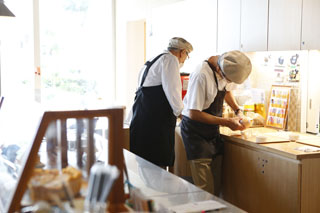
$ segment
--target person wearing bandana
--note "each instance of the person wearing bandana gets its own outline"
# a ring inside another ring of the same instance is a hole
[[[212,56],[203,62],[190,74],[190,78],[186,95],[184,99],[184,109],[182,113],[183,117],[180,125],[183,142],[186,150],[187,158],[190,164],[193,181],[199,187],[215,195],[219,196],[221,184],[221,171],[223,151],[223,142],[220,135],[219,126],[224,126],[228,127],[232,130],[244,130],[245,126],[241,123],[242,117],[242,113],[231,91],[236,88],[236,84],[241,84],[247,79],[251,71],[252,67],[250,60],[245,54],[239,51],[231,51],[220,55]],[[232,118],[223,118],[222,115],[224,101],[235,111],[236,117]]]
[[[193,49],[192,45],[184,39],[179,37],[173,37],[169,42],[167,50],[150,60],[146,62],[139,75],[139,82],[134,104],[132,110],[132,119],[130,125],[130,151],[147,160],[163,168],[167,167],[172,168],[175,159],[174,142],[176,119],[180,116],[183,109],[182,94],[182,86],[180,76],[180,69]]]

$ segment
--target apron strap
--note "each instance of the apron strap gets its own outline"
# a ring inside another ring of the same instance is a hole
[[[153,64],[153,63],[159,59],[163,54],[166,54],[164,53],[163,53],[159,55],[150,62],[151,61],[147,61],[146,64],[145,62],[146,68],[143,75],[140,86],[141,88],[145,80],[150,68]]]
[[[216,70],[215,67],[212,66],[208,61],[209,60],[205,60],[205,62],[207,62],[213,73],[217,87],[218,91],[219,89],[218,83],[215,71]]]

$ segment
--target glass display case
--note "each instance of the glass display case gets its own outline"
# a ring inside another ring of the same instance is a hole
[[[97,162],[106,163],[115,166],[119,172],[119,178],[115,179],[111,190],[108,196],[107,205],[108,211],[113,212],[126,211],[123,181],[124,162],[123,153],[123,107],[94,110],[54,111],[29,110],[1,110],[0,115],[0,177],[0,212],[27,212],[36,207],[43,206],[44,200],[49,209],[58,208],[66,211],[71,210],[84,211],[84,202],[88,188],[88,182],[91,167]]]

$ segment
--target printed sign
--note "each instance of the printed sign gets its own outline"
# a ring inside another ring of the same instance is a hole
[[[270,98],[268,113],[266,124],[266,126],[273,127],[281,129],[284,129],[286,124],[287,119],[288,107],[289,103],[290,91],[291,87],[287,86],[277,86],[273,85],[271,89],[271,93]]]

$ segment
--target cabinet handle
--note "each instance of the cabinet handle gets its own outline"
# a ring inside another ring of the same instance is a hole
[[[309,109],[312,109],[312,99],[309,99]]]

